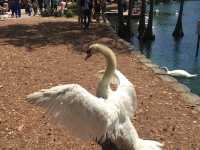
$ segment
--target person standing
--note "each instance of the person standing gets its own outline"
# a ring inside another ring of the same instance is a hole
[[[32,10],[32,4],[31,0],[27,0],[27,12],[29,16],[31,16]]]
[[[14,5],[14,7],[16,18],[21,17],[21,0],[15,0]]]
[[[44,4],[43,0],[38,0],[39,11],[40,13],[41,14],[43,10],[43,2]]]
[[[106,19],[105,15],[106,9],[106,0],[101,0],[100,6],[101,8],[101,15],[104,23],[106,23]]]
[[[57,0],[51,0],[52,4],[51,5],[51,9],[53,13],[57,12],[57,8],[59,1]]]
[[[78,19],[78,23],[81,23],[82,26],[82,19],[83,17],[81,3],[82,1],[81,0],[77,0],[77,11]]]
[[[90,24],[92,21],[92,14],[93,4],[93,0],[89,0],[89,18]]]
[[[61,0],[60,5],[59,3],[60,7],[60,10],[63,15],[64,13],[64,11],[66,7],[66,3],[67,4],[65,0]]]
[[[92,0],[81,0],[81,8],[83,11],[83,20],[84,30],[88,30],[89,28],[89,27],[91,20],[92,5]]]
[[[14,17],[15,13],[15,0],[11,0],[7,1],[9,2],[9,8],[11,11],[11,17]]]
[[[99,24],[100,21],[100,17],[101,7],[100,0],[94,0],[94,17]]]
[[[38,9],[38,1],[36,0],[32,0],[32,6],[34,14],[33,13],[34,16],[37,15]]]
[[[95,17],[96,21],[99,23],[100,23],[100,15],[102,17],[104,24],[106,21],[105,15],[106,9],[106,0],[95,0],[94,3]]]

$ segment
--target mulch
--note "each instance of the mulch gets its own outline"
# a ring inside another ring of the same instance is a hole
[[[89,31],[81,31],[79,23],[62,18],[49,18],[31,17],[33,18],[7,20],[0,23],[0,119],[0,149],[5,150],[9,149],[22,150],[82,150],[99,150],[102,148],[92,141],[83,141],[72,136],[66,131],[50,123],[44,114],[44,110],[40,108],[33,106],[25,101],[26,95],[38,90],[60,84],[76,83],[81,85],[94,94],[97,84],[98,77],[97,72],[105,68],[105,62],[103,57],[97,54],[87,61],[84,60],[85,55],[85,51],[90,44],[96,42],[105,44],[114,50],[117,56],[118,62],[118,67],[135,86],[138,99],[138,108],[133,120],[132,120],[140,136],[145,139],[153,139],[165,143],[165,150],[200,150],[200,114],[191,106],[182,100],[180,94],[170,87],[170,84],[163,81],[149,68],[142,64],[135,55],[124,51],[128,48],[105,26],[93,23]]]

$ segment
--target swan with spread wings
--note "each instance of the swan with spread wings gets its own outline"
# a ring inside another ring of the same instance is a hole
[[[45,89],[31,94],[27,96],[27,99],[30,103],[41,106],[47,109],[47,115],[53,120],[71,132],[71,134],[83,139],[92,139],[96,141],[100,144],[104,142],[108,139],[119,149],[128,150],[161,150],[162,144],[156,141],[148,140],[144,140],[139,137],[136,130],[131,121],[131,117],[132,117],[136,109],[136,95],[135,90],[133,85],[120,71],[116,69],[116,58],[112,50],[106,46],[101,44],[93,44],[88,48],[86,60],[96,52],[103,54],[106,59],[107,63],[107,67],[103,76],[102,80],[99,82],[96,97],[81,86],[77,84],[68,84],[56,86],[49,89]],[[116,91],[111,90],[110,85],[111,79],[114,74],[117,79],[118,83]]]

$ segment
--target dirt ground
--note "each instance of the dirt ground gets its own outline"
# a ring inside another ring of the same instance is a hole
[[[26,95],[43,88],[47,88],[59,84],[78,83],[94,94],[97,83],[97,71],[104,69],[105,65],[103,57],[99,55],[95,55],[87,61],[84,61],[85,54],[84,52],[89,44],[96,42],[103,43],[114,49],[117,55],[118,63],[118,67],[135,86],[138,99],[138,108],[135,116],[133,122],[140,136],[145,139],[154,139],[164,143],[166,150],[200,150],[200,113],[194,110],[193,107],[184,102],[179,94],[172,89],[169,84],[164,82],[154,74],[152,70],[143,65],[134,54],[124,53],[127,47],[120,42],[106,27],[95,24],[92,24],[92,29],[85,32],[81,30],[77,22],[71,22],[61,18],[46,18],[34,17],[27,19],[14,19],[0,22],[0,149],[5,150],[98,150],[102,149],[98,145],[91,141],[83,141],[70,136],[67,132],[50,123],[44,116],[44,110],[31,105],[25,101]]]

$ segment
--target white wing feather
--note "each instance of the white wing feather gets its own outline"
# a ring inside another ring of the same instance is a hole
[[[119,98],[120,96],[120,101],[121,105],[123,105],[129,117],[133,117],[134,112],[136,111],[137,105],[137,98],[135,89],[133,85],[119,70],[115,70],[115,74],[118,79],[118,87],[116,92],[114,93],[117,94]]]
[[[69,84],[63,85],[53,87],[49,89],[45,89],[34,93],[27,96],[27,98],[31,103],[47,108],[47,115],[61,125],[65,127],[71,131],[71,133],[83,139],[99,139],[103,137],[108,131],[111,132],[115,127],[115,123],[118,119],[118,110],[115,106],[108,103],[103,99],[98,98],[91,94],[86,90],[79,85],[75,84]]]

